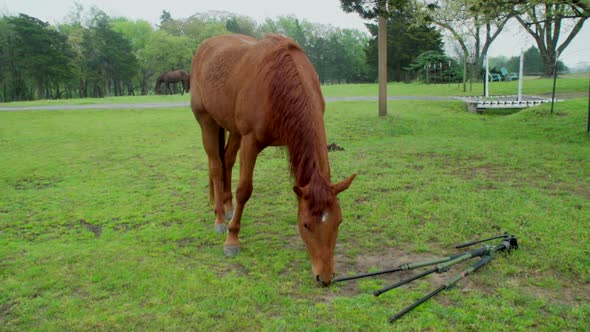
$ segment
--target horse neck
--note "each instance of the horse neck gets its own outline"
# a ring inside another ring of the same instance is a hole
[[[301,127],[301,131],[293,133],[301,139],[292,141],[287,144],[290,157],[291,168],[295,178],[296,185],[301,188],[308,187],[308,193],[309,207],[312,214],[319,215],[325,211],[332,203],[334,199],[330,183],[330,169],[328,159],[328,153],[322,119],[315,126],[309,127]]]
[[[329,180],[330,176],[330,171],[327,152],[327,146],[323,126],[315,126],[311,123],[308,123],[312,126],[302,126],[297,130],[291,131],[290,138],[286,143],[289,153],[291,168],[297,185],[302,187],[310,183],[313,177],[318,176]],[[315,127],[323,127],[321,128],[313,128]]]
[[[272,112],[271,118],[274,131],[288,148],[292,173],[295,177],[296,184],[301,187],[309,184],[312,179],[325,178],[329,183],[330,173],[327,152],[327,148],[323,117],[324,106],[320,88],[316,81],[317,75],[311,64],[297,45],[281,42],[267,55],[266,60]]]

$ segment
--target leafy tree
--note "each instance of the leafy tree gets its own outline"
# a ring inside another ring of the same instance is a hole
[[[166,71],[182,69],[190,70],[190,66],[194,52],[192,49],[190,39],[186,36],[174,36],[163,30],[158,30],[153,33],[149,42],[145,49],[141,52],[140,56],[141,66],[149,69],[153,73],[157,75]],[[155,82],[152,78],[152,82],[149,82],[151,88]],[[147,78],[144,77],[146,85],[148,83]]]
[[[415,60],[406,68],[417,73],[419,79],[427,83],[432,82],[444,82],[451,81],[456,82],[460,80],[463,74],[461,66],[453,59],[442,53],[437,51],[426,51],[417,56]]]
[[[379,98],[379,116],[383,116],[387,115],[387,57],[387,19],[395,11],[405,9],[413,0],[341,0],[341,8],[346,12],[356,12],[363,18],[372,20],[378,17],[378,50],[377,54],[378,62]]]
[[[15,95],[15,86],[20,83],[16,75],[19,75],[14,62],[14,47],[11,46],[14,44],[15,34],[9,22],[8,17],[0,17],[0,82],[1,86],[0,95],[0,102],[4,102],[13,100]]]
[[[544,64],[543,59],[540,52],[537,48],[533,46],[528,49],[524,52],[524,62],[523,71],[525,75],[543,75],[544,68]],[[519,72],[520,58],[519,56],[515,56],[508,59],[504,59],[498,58],[490,59],[490,65],[493,65],[497,67],[505,67],[508,71],[513,72]],[[566,72],[569,70],[562,61],[558,61],[558,72]]]
[[[575,1],[551,0],[549,1],[518,1],[521,3],[517,8],[518,14],[516,18],[529,34],[532,36],[536,43],[543,60],[544,67],[543,72],[543,77],[551,77],[554,73],[557,55],[562,53],[581,30],[585,22],[590,15],[590,1]],[[571,28],[566,28],[566,22],[573,24]],[[561,37],[566,37],[560,44],[559,41]]]
[[[396,38],[389,38],[387,44],[387,63],[388,73],[387,75],[390,80],[397,81],[407,80],[405,68],[409,66],[416,58],[419,55],[427,51],[434,51],[437,53],[444,53],[443,48],[442,35],[434,28],[426,24],[413,24],[416,19],[415,11],[407,10],[396,10],[391,13],[387,23],[387,34]],[[369,42],[367,49],[367,62],[370,69],[370,78],[375,79],[377,75],[377,26],[374,24],[366,24],[373,38]]]
[[[70,62],[71,54],[71,49],[67,41],[67,37],[44,22],[24,14],[7,18],[5,27],[13,31],[5,34],[6,53],[7,57],[3,61],[8,68],[13,82],[12,86],[14,90],[10,94],[12,100],[33,99],[33,91],[28,86],[28,81],[36,85],[37,97],[42,98],[59,98],[62,94],[60,83],[73,75]]]
[[[172,17],[169,11],[165,10],[163,10],[161,15],[160,16],[160,23],[161,25],[165,24],[171,20],[172,18]]]
[[[204,13],[202,14],[195,14],[185,19],[171,19],[161,24],[160,29],[174,36],[184,36],[189,38],[190,42],[190,46],[194,52],[203,41],[211,37],[224,34],[228,34],[229,32],[225,27],[225,17],[217,17],[211,14]]]
[[[131,43],[133,51],[138,63],[137,68],[138,70],[136,74],[142,94],[143,95],[147,94],[151,85],[152,76],[156,73],[152,65],[151,59],[146,58],[146,49],[151,41],[154,31],[151,25],[146,21],[141,20],[133,21],[123,18],[117,18],[112,21],[113,29],[114,30],[123,34]],[[128,81],[127,87],[130,93],[134,93],[135,85]]]
[[[349,13],[354,12],[358,13],[363,19],[374,19],[380,16],[389,17],[396,11],[405,9],[412,4],[412,0],[340,0],[341,4],[341,7],[344,11]]]
[[[286,16],[279,16],[276,20],[268,19],[260,26],[259,30],[261,35],[268,33],[272,33],[284,35],[290,37],[306,50],[310,49],[310,41],[311,35],[315,35],[318,29],[310,22],[305,20],[300,20],[296,17],[292,15]]]
[[[255,37],[258,37],[257,30],[257,25],[255,21],[250,18],[245,16],[236,15],[232,15],[226,19],[225,28],[229,31],[234,33],[238,33],[248,35]]]
[[[366,56],[364,50],[368,40],[366,35],[356,30],[346,29],[339,29],[326,25],[314,24],[305,20],[300,20],[293,16],[282,16],[274,20],[268,19],[258,28],[259,34],[275,33],[290,37],[302,47],[317,71],[321,81],[326,82],[338,82],[343,81],[352,82],[367,81],[367,75]]]
[[[113,30],[110,19],[104,12],[96,11],[92,19],[90,27],[84,31],[82,43],[82,49],[83,57],[82,68],[85,75],[93,84],[93,96],[109,96],[111,93],[111,85],[116,95],[121,95],[122,91],[121,87],[122,83],[127,83],[132,80],[137,68],[137,60],[133,53],[131,43],[123,34]],[[99,86],[99,82],[103,83],[104,90]]]
[[[470,56],[475,66],[474,73],[479,73],[483,63],[483,59],[487,53],[489,48],[502,31],[508,21],[513,15],[512,6],[507,2],[496,2],[484,0],[439,0],[437,1],[422,1],[426,5],[425,20],[433,22],[450,33],[459,44],[463,53],[464,65],[464,73],[467,73],[467,60]],[[465,87],[466,78],[464,75],[464,91]]]

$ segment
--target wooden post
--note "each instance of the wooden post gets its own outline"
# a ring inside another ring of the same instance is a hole
[[[378,69],[379,91],[379,116],[387,116],[387,19],[383,16],[379,16],[378,21]]]

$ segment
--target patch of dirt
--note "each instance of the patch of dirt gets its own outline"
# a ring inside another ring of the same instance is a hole
[[[192,244],[196,241],[198,241],[193,237],[186,237],[188,238],[183,238],[176,241],[179,248],[180,247],[185,247],[192,246]]]
[[[373,189],[375,190],[374,191],[381,193],[388,193],[393,191],[393,189],[389,188],[383,188],[377,187]]]
[[[518,272],[506,277],[500,277],[494,269],[495,260],[481,270],[459,281],[452,289],[463,294],[475,292],[489,296],[494,296],[500,287],[516,289],[532,298],[540,298],[552,303],[573,304],[578,305],[590,297],[590,287],[582,281],[572,280],[555,272],[550,271],[534,272]],[[411,262],[419,262],[465,251],[468,249],[454,251],[447,248],[426,253],[411,252],[397,248],[392,248],[353,255],[346,255],[346,249],[342,243],[338,242],[336,247],[335,264],[336,277],[341,277],[396,268],[403,264]],[[364,279],[344,281],[317,292],[311,295],[316,302],[330,303],[337,297],[352,297],[372,292],[411,277],[434,267],[430,266],[416,269],[369,277],[363,280],[378,280],[378,287],[369,290],[359,289],[359,281]],[[437,288],[462,271],[476,262],[480,258],[475,258],[453,266],[447,273],[434,273],[400,287],[403,289],[425,289],[424,294]],[[298,234],[285,238],[285,247],[305,251],[305,247]],[[284,277],[293,274],[299,276],[304,272],[299,270],[300,264],[293,263],[279,273]],[[450,306],[455,305],[454,296],[445,296],[443,291],[435,300],[442,305]],[[541,286],[547,279],[568,280],[559,286],[551,287]],[[315,285],[305,277],[301,282],[309,282],[310,288]],[[385,293],[380,296],[392,296]],[[296,297],[298,294],[288,294]]]
[[[96,238],[99,238],[101,236],[102,232],[102,226],[100,225],[96,225],[89,223],[84,219],[79,219],[80,225],[84,226],[86,229],[94,234]]]
[[[122,222],[118,224],[112,226],[113,230],[117,231],[118,232],[126,232],[131,230],[135,230],[140,228],[143,226],[140,224],[132,224],[128,222]]]
[[[4,321],[5,319],[19,303],[15,301],[13,302],[0,303],[0,322]]]
[[[355,201],[355,204],[359,205],[362,204],[369,202],[369,198],[367,197],[362,196],[358,197]]]
[[[452,174],[460,177],[464,179],[469,180],[479,177],[493,181],[505,181],[506,178],[511,176],[507,176],[510,172],[503,167],[499,165],[491,164],[484,165],[475,167],[460,167],[453,170]]]
[[[465,294],[475,291],[488,295],[496,294],[498,287],[505,287],[516,289],[532,298],[539,298],[548,302],[569,305],[578,305],[590,298],[590,287],[581,280],[569,280],[555,287],[536,286],[549,279],[560,280],[566,280],[567,278],[554,271],[523,272],[501,279],[495,278],[493,271],[483,271],[493,268],[493,262],[481,271],[462,279],[451,288]],[[391,248],[379,253],[361,254],[351,257],[340,254],[335,256],[336,269],[339,277],[386,270],[395,268],[402,264],[410,262],[418,262],[435,258],[442,257],[450,252],[440,255],[429,253],[411,253],[395,248]],[[480,258],[476,258],[453,266],[447,273],[433,273],[400,287],[408,289],[416,289],[420,283],[427,283],[427,290],[423,293],[434,290],[459,273],[476,262]],[[362,291],[358,288],[358,280],[354,280],[339,282],[338,287],[332,292],[317,297],[319,301],[331,301],[334,297],[359,295]],[[403,271],[366,278],[368,279],[383,280],[382,286],[386,287],[432,268],[435,265],[407,271]],[[437,296],[437,302],[447,306],[454,305],[454,301],[448,296]],[[370,291],[377,291],[377,287]],[[380,296],[387,296],[386,292]]]
[[[344,148],[340,146],[335,143],[332,143],[327,146],[329,152],[336,151],[344,151]]]
[[[305,245],[301,238],[301,237],[297,232],[295,235],[286,237],[285,240],[285,247],[290,249],[299,250],[305,250]]]
[[[60,179],[45,177],[27,177],[25,178],[21,178],[16,181],[13,186],[15,190],[37,190],[54,187],[61,181]]]
[[[590,298],[590,288],[588,283],[568,277],[564,276],[557,272],[553,270],[526,272],[524,271],[509,277],[504,283],[506,287],[515,288],[533,298],[539,298],[549,302],[567,305],[579,305],[587,302],[587,299]],[[534,285],[539,284],[548,279],[567,281],[561,283],[561,287],[549,287]]]
[[[382,253],[376,254],[360,254],[353,258],[340,254],[335,256],[335,260],[336,270],[341,272],[341,276],[361,274],[362,273],[381,271],[395,268],[403,264],[411,262],[418,262],[440,257],[440,255],[436,255],[429,253],[410,253],[393,248],[391,248]],[[391,273],[370,277],[369,278],[385,280],[384,286],[393,284],[422,272],[434,266],[414,270]],[[434,284],[438,284],[443,282],[449,277],[442,274],[434,273],[424,278]],[[346,281],[341,284],[350,283],[355,283],[355,281]]]
[[[235,274],[239,276],[248,276],[250,272],[249,269],[240,263],[234,261],[228,260],[227,259],[227,264],[217,271],[217,274],[222,278],[230,274]]]

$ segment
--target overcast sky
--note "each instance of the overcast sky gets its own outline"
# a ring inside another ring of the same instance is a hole
[[[143,19],[154,24],[158,23],[163,9],[170,12],[173,18],[185,18],[195,13],[213,10],[227,11],[249,16],[259,22],[267,18],[274,18],[278,16],[292,14],[298,17],[315,23],[328,24],[343,28],[354,28],[365,31],[364,22],[358,15],[345,13],[340,9],[340,0],[174,0],[170,1],[136,0],[78,0],[86,9],[92,6],[96,6],[111,16],[121,16],[133,19]],[[0,14],[11,15],[22,13],[35,17],[53,24],[62,22],[67,14],[73,7],[74,0],[0,0]],[[504,30],[493,45],[489,53],[490,57],[499,55],[512,56],[519,54],[520,50],[534,45],[533,39],[516,23]],[[584,27],[560,58],[569,66],[574,66],[583,64],[590,65],[590,23],[587,22]]]

